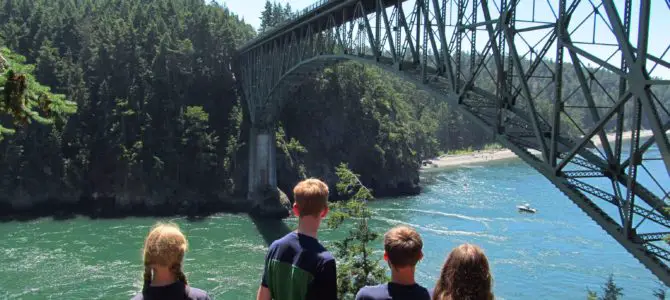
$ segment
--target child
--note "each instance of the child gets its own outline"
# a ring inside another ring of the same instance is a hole
[[[423,258],[422,248],[423,244],[421,237],[414,229],[406,226],[398,226],[389,230],[384,236],[384,259],[388,264],[391,269],[392,278],[390,283],[373,286],[366,286],[359,291],[356,297],[357,300],[375,300],[396,299],[429,300],[430,295],[427,289],[415,282],[415,272],[417,263]]]
[[[492,300],[494,297],[492,291],[492,277],[490,273],[488,260],[482,250],[477,246],[469,244],[462,244],[452,250],[443,266],[440,276],[433,292],[433,300],[456,300],[460,299],[483,300]]]
[[[295,202],[293,206],[293,211],[298,217],[298,229],[271,244],[266,257],[264,274],[257,295],[257,300],[266,300],[273,299],[277,300],[330,299],[337,299],[336,266],[334,257],[319,242],[317,238],[317,232],[321,222],[328,212],[328,201],[329,190],[325,183],[317,179],[308,179],[299,183],[294,189]]]
[[[205,291],[195,288],[189,287],[187,281],[186,277],[182,270],[183,261],[184,255],[188,247],[186,238],[175,224],[164,224],[158,223],[151,231],[145,240],[144,251],[144,285],[141,293],[137,294],[132,300],[170,299],[210,300],[210,298]]]

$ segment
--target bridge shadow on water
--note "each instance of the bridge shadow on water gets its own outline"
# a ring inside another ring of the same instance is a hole
[[[285,222],[281,219],[262,218],[253,215],[249,215],[252,221],[261,235],[267,245],[269,245],[274,241],[282,237],[291,231],[292,231]]]

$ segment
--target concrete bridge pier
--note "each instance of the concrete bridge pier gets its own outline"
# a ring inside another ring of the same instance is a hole
[[[288,213],[287,209],[281,205],[279,198],[280,198],[277,186],[276,153],[276,136],[274,126],[261,126],[253,125],[250,131],[249,164],[249,177],[247,198],[252,206],[252,212],[262,216],[275,217],[285,217]]]
[[[253,126],[250,131],[249,176],[249,183],[248,198],[255,201],[259,200],[266,190],[271,189],[276,189],[277,182],[276,177],[276,160],[274,140],[275,140],[275,131],[268,128],[260,128],[257,126]]]

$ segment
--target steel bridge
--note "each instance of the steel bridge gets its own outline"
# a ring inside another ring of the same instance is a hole
[[[543,175],[665,284],[670,286],[670,248],[663,239],[670,234],[670,218],[667,210],[670,185],[669,94],[662,95],[657,91],[670,85],[670,34],[670,1],[630,0],[334,0],[317,2],[292,19],[260,35],[240,48],[235,68],[248,108],[252,125],[250,145],[249,199],[256,202],[262,191],[276,188],[274,133],[277,119],[287,95],[300,87],[302,79],[343,61],[357,61],[395,73],[460,111]],[[615,80],[615,89],[605,89],[602,82]],[[653,135],[643,135],[643,128],[651,129]],[[589,118],[590,122],[578,122],[580,116]],[[577,80],[568,82],[566,73]]]

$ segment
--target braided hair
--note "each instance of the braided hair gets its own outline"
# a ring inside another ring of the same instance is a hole
[[[185,284],[183,285],[188,285],[188,283],[185,275],[183,272],[182,268],[181,263],[175,263],[171,268],[171,270],[177,279],[178,280]]]
[[[143,289],[146,289],[150,284],[152,280],[152,270],[150,266],[150,265],[145,264],[144,269],[143,281],[144,285],[143,284]]]
[[[144,273],[143,278],[145,289],[150,285],[153,278],[152,270],[152,266],[157,265],[169,267],[177,279],[187,285],[187,280],[185,275],[182,270],[182,264],[185,253],[187,251],[188,245],[186,238],[180,230],[177,225],[169,223],[169,224],[158,223],[152,229],[145,241],[143,252],[144,264]]]

